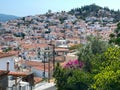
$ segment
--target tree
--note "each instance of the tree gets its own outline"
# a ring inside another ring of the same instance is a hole
[[[25,38],[26,34],[22,32],[18,33],[15,33],[14,36],[17,37],[21,37],[23,40]]]
[[[98,74],[97,73],[94,77],[94,81],[95,81],[93,85],[92,84],[92,88],[94,88],[96,90],[120,90],[120,48],[118,47],[110,47],[112,48],[107,48],[109,49],[105,52],[103,58],[104,56],[104,61],[102,63],[101,68],[100,66],[101,70]]]
[[[90,85],[89,81],[90,79],[90,75],[87,73],[86,73],[79,68],[63,68],[59,66],[59,65],[58,63],[54,72],[54,74],[56,85],[58,90],[87,90]]]
[[[59,64],[60,63],[57,63],[53,76],[55,78],[55,82],[57,87],[57,90],[67,90],[67,79],[69,76],[69,75],[68,71],[63,69]]]
[[[73,72],[72,70],[72,75],[70,78],[69,76],[67,82],[69,86],[69,88],[71,90],[87,90],[89,88],[90,82],[90,75],[89,74],[84,72],[80,70],[74,70]]]
[[[107,43],[101,39],[101,37],[99,35],[95,37],[91,35],[87,37],[89,44],[90,42],[92,52],[94,55],[104,53],[102,52],[106,51],[109,46],[108,43]]]
[[[76,44],[68,48],[71,50],[75,50],[80,48],[81,46],[82,48],[82,44]]]
[[[82,60],[84,63],[84,67],[85,71],[90,72],[92,71],[93,65],[94,67],[97,62],[98,59],[99,63],[100,63],[101,59],[101,56],[100,55],[106,51],[108,47],[108,44],[104,41],[103,41],[98,37],[89,36],[88,38],[88,42],[85,46],[81,47],[78,51],[78,60]],[[95,60],[96,58],[97,60]]]
[[[58,88],[58,90],[120,90],[120,53],[120,48],[118,47],[113,46],[109,47],[109,45],[105,42],[100,39],[100,38],[91,37],[87,40],[89,40],[87,44],[83,46],[78,49],[78,60],[71,60],[67,63],[66,63],[64,67],[59,67],[61,66],[57,65],[55,70],[54,75],[56,81],[56,85]],[[81,67],[78,66],[82,65],[81,66]]]
[[[107,48],[107,46],[106,42],[96,38],[94,38],[91,42],[91,48],[94,55],[96,54],[100,54],[104,52]]]
[[[117,25],[117,27],[114,32],[115,33],[111,33],[110,35],[110,38],[109,43],[113,43],[120,46],[120,21]]]
[[[88,72],[91,72],[92,67],[91,62],[93,54],[91,49],[90,44],[86,44],[88,45],[82,47],[82,48],[79,49],[78,54],[78,60],[79,60],[84,62],[84,70]]]
[[[120,70],[117,70],[116,72],[112,70],[106,71],[108,70],[104,70],[99,73],[100,74],[95,75],[94,80],[95,78],[95,82],[92,87],[96,90],[120,90]]]
[[[6,48],[5,50],[2,51],[7,52],[13,49],[10,47]]]

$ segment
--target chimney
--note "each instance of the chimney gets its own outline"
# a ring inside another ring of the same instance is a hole
[[[9,62],[7,62],[7,71],[9,71]]]

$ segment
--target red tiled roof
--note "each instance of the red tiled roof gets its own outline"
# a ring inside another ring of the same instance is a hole
[[[44,67],[42,66],[43,67],[39,66],[35,66],[37,67],[33,67],[34,69],[44,71]],[[45,66],[45,70],[47,73],[49,68],[50,68],[50,71],[54,70],[53,69],[51,65],[50,66],[48,69],[48,66]]]
[[[0,70],[0,75],[6,75],[19,76],[26,76],[30,74],[26,72],[20,72],[10,71]]]
[[[28,49],[39,47],[42,48],[48,47],[48,44],[26,44],[22,46],[23,48]]]
[[[26,61],[24,64],[28,66],[30,66],[36,69],[40,70],[44,70],[44,63],[36,61]],[[49,69],[48,64],[48,63],[45,63],[45,70],[48,71],[48,67]],[[53,68],[53,64],[51,62],[50,64],[50,70],[54,69]]]
[[[0,58],[12,56],[16,55],[16,53],[8,53],[0,52]]]
[[[21,72],[15,72],[11,71],[7,74],[9,75],[16,76],[27,76],[28,74],[29,73]]]
[[[0,70],[0,76],[7,75],[8,73],[8,71]]]

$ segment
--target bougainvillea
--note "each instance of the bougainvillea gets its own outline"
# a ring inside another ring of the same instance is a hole
[[[67,68],[72,69],[77,69],[82,68],[84,64],[83,63],[82,61],[76,60],[71,60],[65,64],[64,67],[65,68],[66,68],[69,69]]]

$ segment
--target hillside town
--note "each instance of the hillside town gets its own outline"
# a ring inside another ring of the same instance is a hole
[[[0,75],[2,78],[0,77],[0,88],[4,88],[0,90],[6,90],[4,89],[7,85],[8,90],[41,90],[36,88],[40,88],[43,84],[47,83],[54,83],[54,78],[52,77],[55,66],[58,61],[62,67],[64,64],[70,60],[79,58],[76,56],[76,52],[77,51],[68,49],[73,46],[78,44],[85,45],[87,41],[87,37],[91,35],[100,37],[102,40],[107,42],[109,39],[109,35],[115,31],[117,23],[112,22],[114,18],[102,17],[98,18],[93,16],[89,17],[86,17],[85,21],[77,17],[76,16],[64,11],[60,12],[55,12],[53,13],[50,9],[46,14],[31,16],[22,17],[15,20],[8,21],[3,23],[2,21],[0,24]],[[21,89],[16,89],[18,88],[23,88]]]

